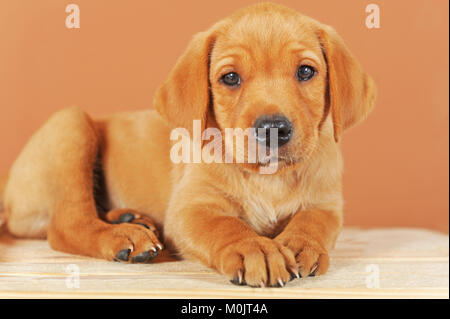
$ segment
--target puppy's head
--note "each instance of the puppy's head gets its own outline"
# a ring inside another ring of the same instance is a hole
[[[278,128],[278,159],[287,165],[300,162],[309,156],[316,146],[320,134],[326,134],[338,142],[342,131],[359,122],[368,114],[374,105],[375,87],[373,81],[361,68],[341,39],[333,29],[283,6],[267,3],[248,7],[217,23],[207,31],[196,35],[166,80],[156,93],[155,108],[174,127],[184,127],[191,131],[194,119],[202,121],[203,127],[232,128]],[[324,123],[329,115],[334,124],[328,133]],[[260,142],[267,138],[264,133],[248,137]]]

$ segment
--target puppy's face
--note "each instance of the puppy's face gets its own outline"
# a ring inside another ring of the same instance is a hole
[[[342,131],[364,119],[374,105],[375,86],[371,78],[363,71],[342,40],[333,29],[286,7],[269,3],[261,3],[243,9],[216,24],[207,31],[197,34],[181,57],[165,82],[158,91],[155,98],[155,107],[172,127],[182,127],[192,131],[193,120],[201,120],[204,127],[218,127],[224,133],[225,128],[240,129],[254,128],[257,134],[248,138],[268,146],[268,136],[257,129],[277,129],[278,161],[286,166],[301,162],[308,158],[317,146],[321,135],[339,140]],[[247,147],[243,150],[235,150],[247,159]],[[329,117],[334,125],[323,125]],[[241,164],[256,170],[255,165]]]
[[[227,128],[255,128],[255,135],[247,137],[268,146],[269,142],[266,134],[258,134],[258,128],[277,128],[278,161],[287,164],[296,163],[307,157],[315,147],[322,121],[326,112],[326,99],[327,69],[318,38],[312,29],[296,15],[289,15],[268,11],[253,15],[243,15],[231,20],[217,35],[211,54],[209,77],[211,86],[212,106],[217,126],[222,129]]]

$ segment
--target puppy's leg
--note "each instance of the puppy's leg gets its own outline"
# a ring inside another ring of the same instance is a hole
[[[124,219],[113,224],[106,223],[98,219],[85,215],[83,220],[77,220],[67,223],[66,219],[63,214],[57,214],[58,218],[51,223],[48,234],[48,238],[51,246],[55,249],[67,252],[118,261],[138,263],[149,261],[158,255],[158,251],[163,248],[156,234],[146,225],[153,224],[146,219],[145,222],[135,223]],[[69,209],[64,212],[70,214]],[[130,212],[123,215],[129,216]],[[79,227],[85,228],[81,231]],[[74,221],[78,225],[73,225]]]
[[[134,224],[123,224],[113,225],[100,220],[96,208],[93,189],[93,172],[100,141],[91,119],[83,111],[73,108],[56,113],[31,139],[11,169],[5,195],[5,205],[9,230],[15,235],[29,237],[46,236],[52,248],[66,252],[106,259],[139,262],[149,260],[154,254],[158,242],[154,233],[144,227]]]
[[[294,256],[290,250],[273,240],[256,234],[250,226],[232,213],[237,212],[239,208],[220,195],[217,190],[207,189],[199,185],[191,185],[186,187],[179,193],[173,197],[177,200],[172,202],[166,215],[165,228],[165,238],[171,240],[185,257],[195,256],[207,265],[228,276],[234,284],[245,284],[256,287],[265,286],[282,286],[298,273]]]
[[[312,210],[308,211],[300,211],[296,213],[290,222],[283,231],[274,240],[288,248],[294,253],[299,270],[302,277],[319,275],[323,274],[328,270],[329,264],[329,257],[328,253],[333,247],[341,227],[342,221],[341,214],[335,212],[318,210]]]

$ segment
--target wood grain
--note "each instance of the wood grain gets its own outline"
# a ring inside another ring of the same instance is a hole
[[[231,284],[222,276],[198,263],[190,261],[174,261],[166,256],[158,259],[156,263],[144,265],[132,265],[110,262],[79,256],[69,255],[51,250],[46,241],[34,240],[16,240],[4,234],[0,239],[0,298],[449,298],[449,239],[447,235],[420,229],[353,229],[343,231],[331,256],[331,265],[328,273],[323,276],[298,279],[291,282],[284,288],[261,288],[238,287]],[[71,278],[70,266],[79,269],[79,288],[70,288]]]

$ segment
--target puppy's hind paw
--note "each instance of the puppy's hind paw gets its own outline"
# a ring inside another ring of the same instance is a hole
[[[163,249],[163,245],[158,238],[158,232],[150,217],[143,216],[135,211],[128,209],[112,210],[106,214],[105,219],[112,224],[101,235],[101,247],[103,258],[120,262],[141,263],[145,263],[149,262],[158,255],[159,251]]]

